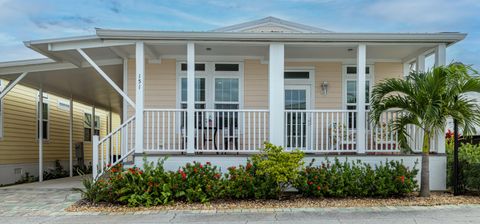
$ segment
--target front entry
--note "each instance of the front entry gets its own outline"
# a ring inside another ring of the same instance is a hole
[[[286,137],[286,147],[292,149],[305,149],[307,146],[309,141],[310,131],[309,125],[311,125],[310,118],[305,111],[306,110],[310,109],[310,85],[286,85],[285,88],[286,130],[285,129]]]

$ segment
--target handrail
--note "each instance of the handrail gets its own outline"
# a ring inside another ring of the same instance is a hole
[[[115,129],[99,141],[99,144],[102,143],[112,136],[114,134],[121,130],[123,128],[134,119],[135,119],[135,116],[133,116],[131,117],[117,128]]]

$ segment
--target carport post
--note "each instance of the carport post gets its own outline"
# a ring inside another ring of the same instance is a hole
[[[70,102],[69,121],[69,163],[70,177],[74,176],[73,175],[73,102],[72,98],[70,98]]]
[[[43,88],[39,88],[39,98],[37,119],[38,125],[38,135],[39,153],[39,182],[43,182]]]

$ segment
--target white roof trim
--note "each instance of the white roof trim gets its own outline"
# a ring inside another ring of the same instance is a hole
[[[278,18],[269,16],[265,18],[248,22],[238,24],[224,27],[212,30],[214,32],[243,32],[243,31],[267,25],[273,25],[282,27],[286,29],[294,30],[300,33],[330,33],[331,31],[315,27],[297,23],[280,19]]]

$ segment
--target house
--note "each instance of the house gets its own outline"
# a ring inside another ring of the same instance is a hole
[[[328,157],[347,158],[377,164],[387,159],[402,160],[410,167],[422,156],[401,154],[396,136],[388,122],[398,114],[394,111],[384,113],[382,125],[374,126],[368,120],[369,94],[373,85],[386,78],[402,78],[411,70],[425,70],[425,56],[435,55],[435,65],[444,65],[447,47],[464,39],[467,34],[450,32],[446,33],[340,33],[287,21],[272,17],[203,32],[96,29],[96,35],[44,40],[26,41],[25,45],[49,58],[42,61],[10,62],[0,67],[1,78],[76,100],[120,114],[122,124],[105,136],[94,136],[92,161],[95,177],[101,175],[108,164],[128,161],[137,166],[141,166],[144,158],[155,162],[159,157],[170,156],[165,165],[168,170],[190,161],[209,161],[223,168],[243,162],[266,141],[283,146],[288,150],[298,149],[306,151],[308,159],[315,158],[320,161]],[[431,190],[445,190],[446,162],[443,133],[439,133],[431,148],[433,155],[430,160]],[[411,127],[411,146],[419,150],[421,132]]]

